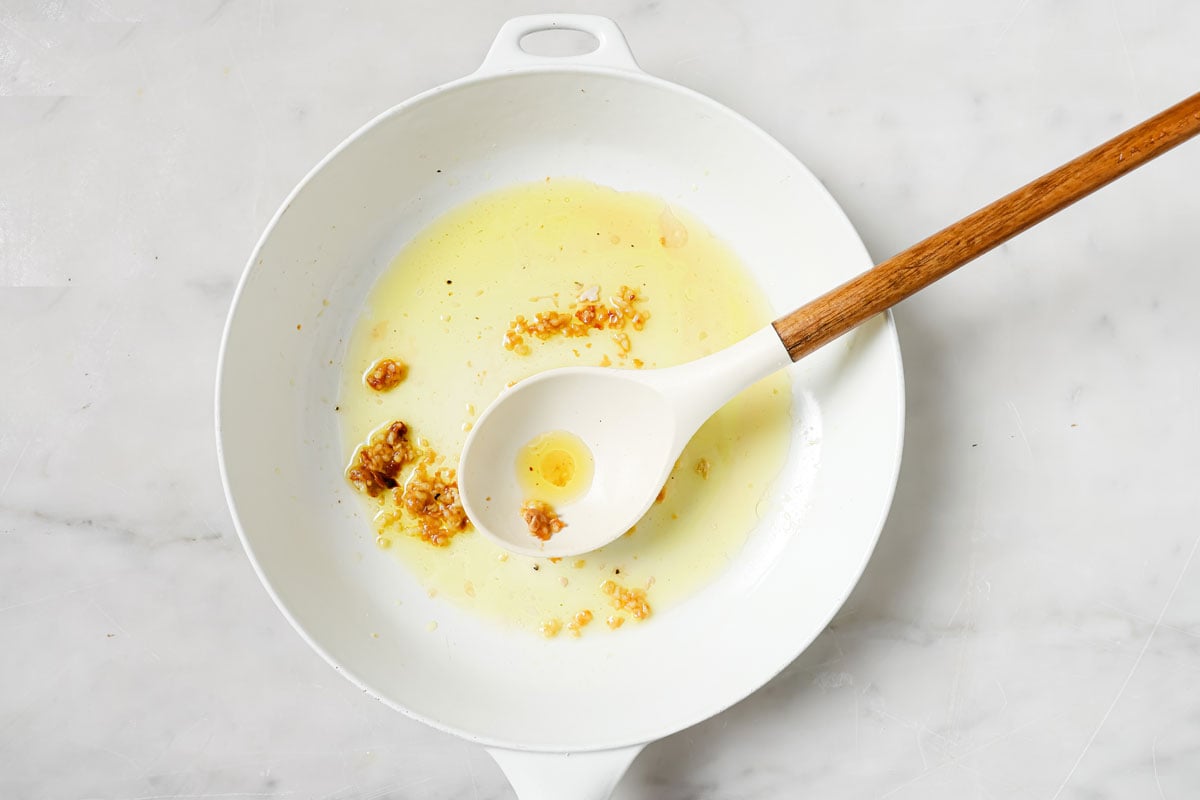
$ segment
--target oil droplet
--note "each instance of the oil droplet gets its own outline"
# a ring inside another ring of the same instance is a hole
[[[519,451],[515,466],[517,479],[528,497],[556,505],[569,502],[585,494],[591,485],[594,467],[592,454],[583,441],[573,434],[563,431],[554,431],[539,435],[529,442]]]

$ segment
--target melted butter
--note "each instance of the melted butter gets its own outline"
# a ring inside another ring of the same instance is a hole
[[[519,452],[514,466],[518,483],[525,491],[526,499],[540,500],[553,505],[566,504],[584,495],[591,486],[594,464],[591,452],[580,438],[566,431],[553,431],[539,435],[522,447]]]
[[[587,365],[666,367],[706,355],[754,332],[772,319],[764,296],[728,248],[685,211],[652,196],[620,192],[579,181],[555,179],[487,194],[445,214],[412,240],[377,282],[348,344],[340,404],[346,463],[372,430],[393,419],[402,419],[454,468],[473,420],[508,384],[554,366]],[[744,391],[709,420],[687,446],[661,497],[630,535],[584,557],[554,562],[508,554],[472,530],[457,536],[443,549],[393,531],[383,533],[378,557],[398,559],[397,582],[417,579],[435,596],[535,634],[546,620],[569,621],[578,611],[591,610],[597,620],[582,630],[585,636],[610,634],[603,620],[616,612],[600,587],[608,580],[644,590],[655,614],[664,612],[709,581],[733,558],[758,520],[757,507],[785,461],[789,439],[790,389],[785,375],[775,375]],[[631,349],[626,357],[608,330],[577,338],[528,339],[531,352],[524,356],[504,350],[503,336],[516,314],[531,318],[541,310],[565,311],[596,285],[603,303],[624,285],[637,289],[650,316],[642,331],[626,327]],[[360,377],[369,366],[387,356],[406,363],[405,382],[383,395],[364,388]]]

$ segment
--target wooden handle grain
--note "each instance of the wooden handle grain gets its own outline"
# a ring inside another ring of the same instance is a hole
[[[774,328],[795,361],[1069,205],[1190,138],[1200,133],[1200,92],[946,228],[774,322]]]

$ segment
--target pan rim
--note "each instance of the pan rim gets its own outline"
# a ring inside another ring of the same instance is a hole
[[[414,720],[481,745],[522,751],[559,753],[600,751],[643,744],[696,725],[740,702],[771,681],[809,647],[825,629],[857,585],[874,552],[894,499],[902,458],[905,422],[905,391],[902,359],[894,319],[890,311],[884,315],[885,324],[879,334],[887,338],[887,356],[895,364],[896,432],[888,490],[862,559],[820,625],[813,628],[813,634],[796,639],[783,662],[766,664],[762,681],[735,689],[732,699],[704,706],[685,719],[677,719],[651,737],[639,736],[599,742],[585,747],[511,741],[464,729],[411,709],[380,692],[331,655],[293,614],[278,594],[242,524],[226,464],[222,398],[226,359],[231,332],[242,303],[245,288],[255,271],[261,252],[297,196],[332,162],[375,127],[442,94],[495,81],[515,80],[527,75],[553,73],[611,77],[679,94],[736,122],[804,174],[823,195],[831,210],[836,209],[861,243],[845,212],[815,175],[782,144],[743,115],[699,92],[641,71],[588,65],[535,64],[498,73],[479,71],[425,91],[387,109],[356,129],[309,170],[282,202],[254,246],[234,292],[221,337],[215,384],[215,427],[217,456],[222,486],[238,538],[260,582],[285,619],[318,655],[365,693]],[[864,259],[870,260],[863,246]]]

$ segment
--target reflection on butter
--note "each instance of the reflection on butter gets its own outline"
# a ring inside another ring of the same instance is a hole
[[[551,431],[535,437],[520,450],[514,466],[518,483],[522,488],[527,498],[543,501],[555,506],[564,505],[583,496],[590,487],[594,469],[592,454],[583,441],[573,434],[565,431]]]

